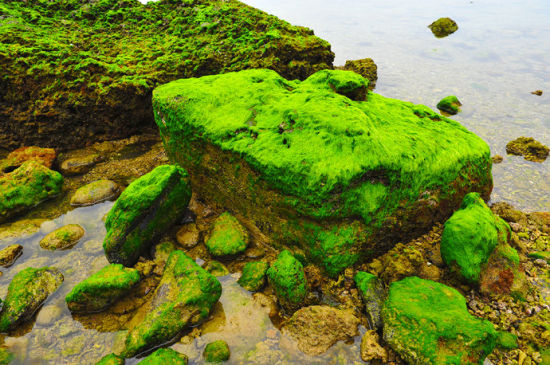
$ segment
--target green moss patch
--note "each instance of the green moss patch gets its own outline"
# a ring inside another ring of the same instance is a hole
[[[205,244],[209,252],[214,256],[227,256],[241,253],[246,249],[248,242],[248,234],[245,229],[234,216],[227,212],[225,212],[218,217],[215,221],[210,235],[205,242]]]
[[[249,291],[257,291],[261,289],[265,284],[266,280],[266,273],[270,265],[266,262],[260,261],[255,262],[249,262],[245,264],[242,270],[242,275],[237,282],[245,289]]]
[[[138,363],[144,365],[164,365],[168,364],[179,365],[188,365],[188,360],[187,356],[169,348],[162,348],[157,350],[143,360]]]
[[[458,26],[455,21],[447,17],[443,17],[445,18],[440,18],[428,26],[431,30],[434,35],[438,38],[442,38],[447,36],[457,31],[458,30]]]
[[[277,260],[273,262],[267,271],[267,275],[269,282],[273,287],[280,303],[285,308],[291,310],[296,309],[303,305],[305,299],[308,291],[308,286],[303,267],[301,263],[287,250],[283,250],[278,256]]]
[[[385,293],[381,282],[377,276],[363,271],[358,271],[355,276],[354,280],[365,305],[367,314],[370,322],[373,327],[378,328],[382,327],[381,316],[381,312],[384,300],[385,300]]]
[[[462,106],[462,105],[456,96],[452,95],[444,98],[438,102],[437,107],[439,110],[448,114],[453,115],[457,114],[460,110],[460,106]]]
[[[206,345],[203,354],[205,361],[212,363],[220,363],[229,360],[230,356],[230,351],[228,346],[226,342],[222,340],[217,340]]]
[[[110,354],[103,357],[98,363],[97,361],[96,365],[123,365],[125,364],[125,360],[124,358],[114,354]]]

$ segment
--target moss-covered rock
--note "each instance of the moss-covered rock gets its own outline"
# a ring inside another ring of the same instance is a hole
[[[545,161],[549,154],[550,148],[537,141],[531,137],[519,137],[514,140],[509,142],[506,146],[506,152],[509,154],[523,156],[527,160],[535,162],[540,162]]]
[[[119,187],[114,181],[108,180],[98,180],[78,188],[71,198],[70,204],[74,206],[86,206],[109,200],[115,199],[119,191]]]
[[[14,358],[14,356],[9,350],[4,347],[0,347],[0,365],[7,365],[11,363]]]
[[[299,308],[303,304],[308,292],[308,286],[304,271],[303,266],[288,250],[283,250],[278,256],[277,260],[273,262],[267,271],[267,275],[269,282],[273,287],[281,306],[287,309],[292,310]]]
[[[84,235],[85,231],[80,225],[76,224],[70,224],[59,228],[48,234],[40,241],[40,245],[42,248],[54,251],[57,250],[63,250],[71,248],[77,244]]]
[[[0,332],[5,332],[13,329],[19,324],[32,317],[49,295],[55,292],[64,280],[63,276],[57,269],[48,267],[38,269],[32,268],[24,269],[15,275],[9,285],[7,295],[3,303],[2,309],[0,313]]]
[[[177,250],[170,255],[166,264],[162,278],[153,296],[153,300],[148,304],[145,317],[142,322],[130,329],[125,342],[126,347],[124,353],[124,357],[131,357],[170,341],[180,334],[186,327],[197,325],[207,318],[213,306],[218,300],[221,294],[221,285],[217,279],[198,265],[181,251]]]
[[[0,174],[12,171],[27,161],[34,161],[48,168],[51,168],[56,157],[56,153],[54,149],[50,148],[42,148],[34,146],[27,147],[22,147],[15,150],[8,154],[4,160],[0,160]]]
[[[444,220],[456,209],[467,192],[478,191],[487,199],[492,188],[490,151],[486,143],[457,123],[438,114],[423,106],[386,98],[370,92],[366,101],[352,101],[348,96],[359,99],[368,82],[358,74],[348,71],[321,71],[303,82],[286,80],[270,70],[248,70],[242,72],[175,81],[157,88],[153,94],[155,115],[169,158],[189,170],[192,184],[198,196],[219,208],[237,212],[249,223],[255,225],[277,248],[299,244],[307,259],[321,265],[330,275],[335,276],[363,256],[372,257],[377,251],[386,250],[394,243],[427,231],[435,221]]]
[[[536,252],[533,252],[529,254],[529,257],[535,259],[540,259],[544,260],[548,263],[550,263],[550,251],[540,251]]]
[[[230,272],[225,265],[218,261],[214,260],[209,260],[211,261],[206,262],[202,267],[208,272],[214,276],[217,277],[224,276],[230,274]]]
[[[176,0],[142,3],[138,1],[107,0],[88,2],[77,0],[32,1],[2,1],[0,12],[3,16],[0,32],[0,146],[40,145],[78,148],[94,139],[111,139],[138,133],[150,125],[152,114],[150,92],[155,86],[176,79],[253,68],[271,68],[290,78],[303,78],[320,69],[330,68],[334,57],[327,42],[316,37],[310,29],[295,26],[235,0]]]
[[[365,59],[353,60],[347,60],[343,68],[343,69],[355,72],[362,76],[369,81],[369,89],[373,90],[377,80],[377,66],[374,61],[370,58],[363,58]]]
[[[169,364],[178,365],[188,365],[188,360],[187,356],[169,348],[160,348],[147,357],[143,360],[138,363],[144,365],[165,365]]]
[[[439,38],[445,37],[457,31],[458,30],[458,26],[455,21],[447,17],[443,17],[445,18],[440,18],[432,23],[428,26],[436,37]]]
[[[385,293],[381,282],[377,276],[366,272],[358,271],[355,276],[354,280],[365,305],[368,318],[373,328],[379,328],[382,326],[381,315],[382,306],[385,299]]]
[[[51,170],[37,162],[33,161],[27,161],[15,170],[0,177],[0,223],[10,218],[15,215],[25,211],[54,196],[58,195],[61,191],[63,183],[63,177],[57,172]]]
[[[22,254],[23,250],[23,246],[22,246],[18,244],[14,244],[9,246],[8,246],[0,250],[0,266],[4,267],[8,267],[12,265],[18,257]]]
[[[126,360],[122,357],[114,354],[110,354],[105,356],[94,365],[124,365]]]
[[[441,111],[451,115],[454,115],[460,112],[460,106],[462,105],[456,96],[452,95],[444,98],[439,101],[437,105],[437,108]]]
[[[152,241],[183,215],[191,196],[191,190],[187,180],[187,172],[178,166],[162,165],[131,183],[119,197],[106,217],[105,224],[107,232],[103,245],[108,260],[112,263],[120,263],[126,266],[130,266],[136,263],[141,253],[150,247]]]
[[[245,264],[242,270],[242,274],[238,281],[239,284],[245,289],[249,291],[258,291],[265,285],[266,279],[265,279],[267,271],[269,267],[269,263],[262,261],[258,261],[256,262],[249,262]]]
[[[486,356],[491,353],[497,342],[497,333],[493,326],[490,322],[473,317],[467,310],[465,298],[456,290],[439,283],[414,277],[410,277],[392,284],[382,312],[384,327],[384,338],[395,351],[406,361],[411,364],[482,364]]]
[[[71,311],[88,313],[101,311],[129,292],[140,280],[140,276],[137,270],[132,268],[126,268],[120,264],[110,264],[81,282],[77,284],[65,298],[68,307]]]
[[[238,221],[234,216],[227,212],[225,212],[218,217],[214,222],[211,234],[209,236],[206,240],[205,244],[209,252],[214,256],[229,256],[238,254],[244,252],[248,244],[248,234],[246,230]]]
[[[227,343],[222,340],[217,340],[206,345],[203,353],[203,357],[206,362],[215,363],[220,363],[229,360],[230,356],[230,350]]]
[[[79,175],[83,174],[87,172],[99,162],[104,159],[98,154],[96,153],[87,153],[82,155],[71,157],[63,160],[60,164],[59,168],[63,175],[68,176]]]

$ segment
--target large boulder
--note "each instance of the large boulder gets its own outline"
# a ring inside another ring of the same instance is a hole
[[[456,209],[467,192],[478,191],[487,199],[492,189],[490,150],[486,143],[457,123],[438,114],[423,106],[386,98],[366,91],[368,81],[354,72],[338,70],[318,72],[304,81],[288,81],[271,70],[249,70],[236,73],[179,80],[159,87],[152,93],[156,119],[169,157],[189,171],[194,191],[214,207],[239,213],[247,222],[256,226],[273,245],[291,247],[298,244],[308,259],[321,265],[332,277],[353,264],[362,256],[372,257],[377,251],[386,250],[395,242],[426,232],[434,222],[444,220]]]
[[[208,317],[210,311],[221,295],[221,284],[215,277],[203,269],[181,251],[177,250],[171,253],[166,264],[163,275],[150,303],[146,309],[146,314],[142,322],[131,328],[126,338],[124,356],[131,357],[156,347],[173,339],[189,326],[196,326]]]
[[[50,147],[78,148],[95,140],[112,139],[139,133],[146,127],[152,127],[151,91],[156,86],[175,79],[261,67],[274,69],[289,78],[304,78],[318,70],[331,67],[334,56],[328,42],[316,37],[310,29],[295,26],[235,0],[176,0],[142,3],[138,1],[105,0],[99,1],[54,0],[48,1],[3,1],[0,5],[0,110],[0,146],[7,147],[35,144]]]
[[[126,266],[131,266],[136,263],[141,253],[150,247],[154,239],[164,232],[171,225],[184,214],[191,196],[191,190],[187,180],[187,172],[178,166],[162,165],[131,183],[117,200],[107,215],[105,225],[107,232],[103,243],[104,251],[110,263],[120,263]]]
[[[408,364],[482,364],[486,356],[491,353],[497,342],[498,334],[491,322],[473,317],[467,310],[465,298],[456,290],[439,283],[414,277],[409,277],[391,284],[388,297],[382,312],[384,325],[384,339]]]
[[[31,160],[23,163],[20,167],[9,173],[0,176],[0,223],[10,218],[15,215],[25,211],[48,199],[57,195],[61,192],[63,183],[63,177],[57,172],[49,169],[40,163]]]

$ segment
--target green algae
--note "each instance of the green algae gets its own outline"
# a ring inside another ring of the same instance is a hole
[[[211,260],[202,266],[205,270],[216,277],[224,276],[230,274],[230,273],[226,266],[220,262],[219,261]]]
[[[431,30],[434,35],[438,38],[442,38],[447,36],[457,31],[458,30],[458,26],[455,21],[447,17],[443,17],[445,18],[440,18],[428,26]]]
[[[167,364],[180,365],[187,365],[188,361],[187,356],[169,348],[160,348],[147,357],[143,360],[138,363],[144,365],[163,365]]]
[[[531,137],[519,137],[512,141],[508,142],[506,146],[506,150],[507,154],[518,155],[523,156],[527,160],[535,162],[543,162],[548,156],[550,152],[550,148],[537,141]]]
[[[0,365],[7,365],[14,359],[14,355],[7,349],[3,347],[0,347]]]
[[[550,263],[550,252],[548,251],[540,251],[538,252],[533,252],[529,254],[529,257],[535,259],[541,259],[546,261],[546,262]]]
[[[303,267],[301,263],[287,250],[283,250],[278,256],[277,260],[273,262],[267,272],[267,276],[270,284],[272,285],[282,307],[286,309],[293,310],[299,308],[303,304],[308,292],[308,286]]]
[[[375,328],[379,328],[382,326],[381,313],[385,297],[384,289],[378,277],[370,273],[358,271],[354,277],[354,280],[365,305],[367,314],[371,324]]]
[[[230,356],[230,351],[228,346],[226,342],[222,340],[217,340],[206,345],[203,354],[205,361],[212,363],[220,363],[229,360]]]
[[[73,195],[70,200],[70,204],[74,206],[86,206],[113,199],[116,195],[118,193],[119,189],[116,183],[112,181],[108,180],[98,180],[93,182],[79,188]]]
[[[101,311],[126,294],[140,281],[140,275],[136,269],[126,268],[122,265],[118,264],[111,264],[103,268],[83,281],[77,284],[65,298],[68,307],[71,311],[82,312],[94,312]]]
[[[98,365],[124,365],[125,363],[125,359],[115,354],[109,354],[104,357],[99,361],[95,364]]]
[[[205,242],[205,244],[209,252],[214,256],[226,256],[241,253],[246,249],[248,242],[248,234],[235,217],[226,211],[218,217],[214,222],[212,232]]]
[[[498,332],[497,345],[499,348],[509,350],[518,348],[518,340],[517,336],[511,333],[503,331]]]
[[[444,98],[438,102],[437,107],[440,110],[451,115],[454,115],[460,112],[460,106],[462,105],[456,96],[452,95]]]
[[[112,263],[121,263],[126,266],[131,266],[136,262],[143,251],[151,245],[153,239],[162,233],[182,215],[188,204],[191,196],[191,190],[187,181],[187,172],[178,166],[162,165],[131,183],[116,201],[106,218],[105,225],[107,232],[103,245],[108,260]]]
[[[242,270],[242,275],[238,281],[239,285],[245,289],[249,291],[257,291],[261,289],[265,284],[265,278],[269,265],[267,262],[261,261],[255,262],[249,262],[245,264]]]
[[[482,364],[485,358],[495,348],[497,341],[497,332],[489,321],[479,319],[470,315],[467,309],[465,298],[456,290],[439,283],[414,277],[408,277],[391,285],[382,313],[384,325],[384,338],[390,345],[403,359],[412,364]]]
[[[45,236],[39,243],[42,248],[53,251],[58,250],[63,250],[71,248],[76,245],[85,234],[85,230],[81,226],[77,224],[69,224],[59,228]]]

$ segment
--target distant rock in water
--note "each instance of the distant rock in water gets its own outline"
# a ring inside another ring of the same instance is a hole
[[[22,254],[23,250],[23,246],[22,246],[18,244],[14,244],[9,246],[8,246],[0,250],[0,266],[4,267],[8,267],[12,265],[18,257]]]
[[[36,1],[4,1],[0,7],[1,15],[0,42],[3,46],[0,64],[0,146],[5,148],[34,144],[47,147],[77,148],[95,141],[119,138],[142,132],[145,128],[152,127],[151,91],[156,86],[175,79],[207,75],[252,68],[270,68],[289,78],[304,79],[317,70],[331,68],[334,57],[329,43],[315,36],[310,29],[293,25],[238,1],[208,0],[186,0],[149,2],[109,0],[95,1],[53,0],[48,2]]]
[[[71,248],[77,244],[84,235],[85,231],[80,225],[76,224],[68,224],[52,232],[47,235],[40,241],[40,245],[42,248],[54,251],[57,250],[63,250]]]
[[[539,96],[542,96],[543,92],[542,90],[536,90],[532,92],[531,93],[531,94]]]
[[[373,90],[375,88],[376,82],[378,78],[377,73],[377,66],[371,58],[363,58],[365,59],[353,60],[347,60],[345,64],[341,69],[355,72],[362,76],[369,81],[369,90]]]
[[[203,355],[204,360],[208,363],[221,363],[230,359],[230,350],[227,343],[222,340],[217,340],[206,345],[204,350]]]
[[[506,146],[506,153],[514,155],[523,156],[527,160],[535,162],[541,162],[545,161],[548,156],[550,151],[549,147],[537,141],[531,137],[521,137],[509,142]]]
[[[86,206],[91,205],[108,200],[114,200],[119,192],[119,188],[117,184],[110,180],[98,180],[79,188],[74,194],[71,199],[70,204],[74,206]]]
[[[437,108],[441,111],[446,113],[450,115],[454,115],[460,112],[460,106],[462,106],[461,102],[460,102],[456,96],[452,95],[446,97],[439,101],[438,105],[437,103]]]
[[[434,35],[438,38],[442,38],[447,36],[457,31],[458,30],[458,26],[455,21],[447,17],[443,18],[440,18],[428,26],[431,30]]]
[[[503,162],[503,158],[502,156],[497,154],[498,155],[495,155],[491,157],[492,161],[494,164],[498,164]]]

